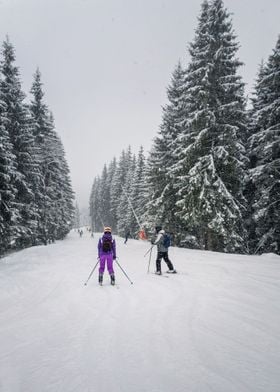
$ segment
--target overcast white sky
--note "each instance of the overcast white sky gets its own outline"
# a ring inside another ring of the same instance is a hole
[[[162,107],[166,102],[166,88],[170,81],[172,71],[180,58],[184,66],[189,62],[187,46],[193,39],[201,4],[201,0],[0,0],[0,39],[2,43],[7,34],[15,48],[24,91],[29,92],[36,66],[40,68],[44,85],[45,101],[53,112],[58,132],[62,139],[71,171],[72,182],[80,207],[87,206],[93,178],[101,173],[104,163],[109,162],[130,144],[136,154],[142,144],[147,153],[161,122]],[[245,64],[241,70],[248,93],[251,91],[258,65],[262,58],[266,59],[271,53],[280,32],[279,26],[280,0],[224,0],[225,5],[233,15],[233,25],[241,46],[238,56]]]

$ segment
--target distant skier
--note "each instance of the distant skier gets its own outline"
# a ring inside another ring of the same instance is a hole
[[[83,235],[83,230],[81,229],[79,233],[81,238]]]
[[[124,244],[126,244],[128,240],[129,237],[131,237],[130,231],[128,230],[125,235],[125,239]]]
[[[103,281],[103,277],[106,261],[107,263],[107,269],[110,275],[111,280],[111,284],[114,285],[115,283],[115,277],[113,267],[113,262],[116,258],[116,243],[112,236],[110,227],[104,227],[104,232],[103,236],[99,239],[98,246],[98,256],[100,261],[99,274],[99,283],[101,286]]]
[[[152,244],[157,245],[157,249],[156,268],[156,274],[160,275],[162,274],[161,269],[161,263],[162,257],[166,263],[168,267],[168,273],[176,273],[176,271],[173,266],[168,256],[168,248],[170,245],[170,239],[160,225],[155,227],[156,235],[157,235],[155,239],[152,239]]]
[[[140,229],[139,233],[138,234],[140,240],[146,240],[147,238],[146,234],[144,229]]]

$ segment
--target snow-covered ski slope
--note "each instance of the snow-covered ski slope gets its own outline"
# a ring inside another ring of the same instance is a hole
[[[183,249],[170,248],[170,257],[179,273],[166,279],[147,272],[148,258],[143,256],[150,246],[148,242],[130,240],[124,246],[123,239],[116,237],[119,262],[135,284],[131,285],[118,266],[115,265],[117,287],[110,286],[107,274],[102,288],[97,283],[97,269],[88,285],[83,286],[96,260],[97,235],[92,239],[87,231],[81,239],[73,231],[66,240],[47,246],[34,247],[18,252],[0,260],[0,392],[259,392],[280,392],[280,259],[277,255],[250,256],[232,255]],[[153,251],[150,272],[154,271],[155,250]]]

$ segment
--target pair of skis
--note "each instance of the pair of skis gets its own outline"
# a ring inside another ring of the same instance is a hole
[[[162,277],[169,278],[168,274],[169,275],[177,274],[177,270],[176,272],[166,272],[166,274],[161,274],[163,273],[159,274],[156,272],[154,274],[160,277]]]
[[[127,274],[117,260],[116,258],[115,260],[116,264],[117,264],[123,273],[129,281],[132,285],[134,283],[132,282]],[[97,262],[90,273],[89,277],[88,278],[84,284],[86,286],[88,282],[96,268],[99,263],[99,256],[97,259]]]
[[[100,288],[101,287],[106,286],[111,286],[117,288],[115,289],[119,289],[119,285],[115,283],[113,285],[112,283],[103,285],[103,283],[99,283]]]
[[[111,286],[115,286],[116,285],[115,281],[111,281],[110,284]],[[102,286],[103,286],[103,281],[99,281],[99,285]]]

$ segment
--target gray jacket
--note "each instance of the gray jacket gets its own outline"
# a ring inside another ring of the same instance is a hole
[[[168,252],[168,248],[163,245],[163,239],[165,232],[164,230],[160,230],[154,242],[153,241],[154,245],[157,245],[157,248],[158,252]]]

